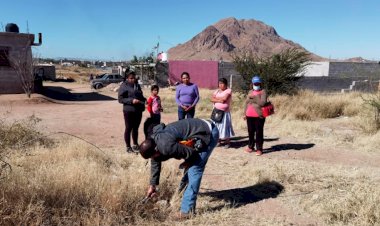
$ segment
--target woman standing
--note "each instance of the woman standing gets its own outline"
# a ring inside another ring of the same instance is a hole
[[[178,106],[178,119],[181,120],[185,118],[194,118],[195,112],[195,107],[199,100],[199,94],[198,87],[197,85],[190,82],[190,76],[188,72],[183,72],[181,75],[182,84],[179,84],[176,88],[176,102]]]
[[[265,118],[263,117],[261,108],[264,106],[267,101],[267,95],[265,89],[262,89],[262,81],[260,77],[256,75],[252,79],[253,89],[249,93],[245,105],[245,113],[244,118],[247,122],[248,131],[249,137],[249,142],[248,146],[245,150],[248,154],[254,151],[255,143],[256,145],[256,155],[258,156],[262,155],[263,151],[264,134],[263,129],[264,131]]]
[[[230,138],[234,136],[235,135],[233,130],[230,109],[232,97],[232,91],[228,87],[227,79],[223,78],[220,78],[219,81],[218,85],[219,89],[214,92],[211,98],[211,102],[215,103],[214,104],[214,108],[221,110],[224,112],[223,118],[221,122],[215,122],[217,129],[218,127],[219,133],[219,146],[225,145],[225,149],[230,147]]]
[[[128,153],[133,152],[139,152],[138,139],[138,132],[139,126],[141,122],[142,116],[142,112],[144,111],[146,98],[144,97],[140,86],[137,82],[135,73],[131,70],[126,76],[124,81],[121,85],[118,92],[118,99],[119,103],[123,104],[123,110],[125,126],[124,138],[126,145],[126,150]],[[133,147],[131,147],[131,142],[130,140],[131,134],[132,132]]]

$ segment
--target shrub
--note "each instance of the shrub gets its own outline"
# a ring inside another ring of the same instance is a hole
[[[233,60],[236,70],[242,75],[244,82],[241,87],[241,89],[246,91],[250,89],[252,75],[258,74],[262,78],[264,87],[269,94],[294,94],[298,91],[297,81],[303,77],[303,71],[309,63],[309,54],[303,50],[295,48],[290,48],[266,58],[261,58],[256,56],[251,52],[244,52],[241,54],[237,54],[233,56]]]
[[[27,118],[22,120],[17,120],[9,124],[6,119],[0,119],[0,151],[4,151],[8,149],[25,147],[26,148],[34,146],[38,144],[41,145],[52,145],[52,140],[45,137],[42,133],[37,130],[37,124],[42,120],[32,115]]]
[[[365,105],[369,107],[370,107],[371,113],[372,113],[371,120],[373,123],[374,131],[378,131],[380,128],[380,92],[372,94],[371,94],[367,97],[362,97]]]

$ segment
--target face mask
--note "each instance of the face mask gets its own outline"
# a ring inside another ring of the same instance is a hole
[[[261,86],[253,86],[253,90],[257,90],[256,91],[261,89]]]

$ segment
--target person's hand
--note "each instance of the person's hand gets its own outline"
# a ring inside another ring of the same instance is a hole
[[[132,102],[133,104],[137,104],[140,103],[140,100],[136,99],[133,99]]]
[[[183,162],[179,165],[179,169],[184,169],[185,171],[192,165],[188,162],[185,161]]]
[[[182,105],[181,104],[181,108],[186,111],[187,107]]]
[[[157,193],[156,186],[154,185],[150,185],[147,192],[147,197],[151,198],[152,197],[156,195],[157,195]]]

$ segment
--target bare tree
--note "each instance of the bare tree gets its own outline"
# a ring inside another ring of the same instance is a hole
[[[21,85],[26,95],[30,98],[34,88],[34,79],[35,81],[33,67],[35,63],[32,56],[31,46],[32,42],[29,38],[22,47],[18,48],[18,51],[14,51],[14,54],[9,54],[8,57],[10,64],[11,67],[13,68],[21,82]]]

